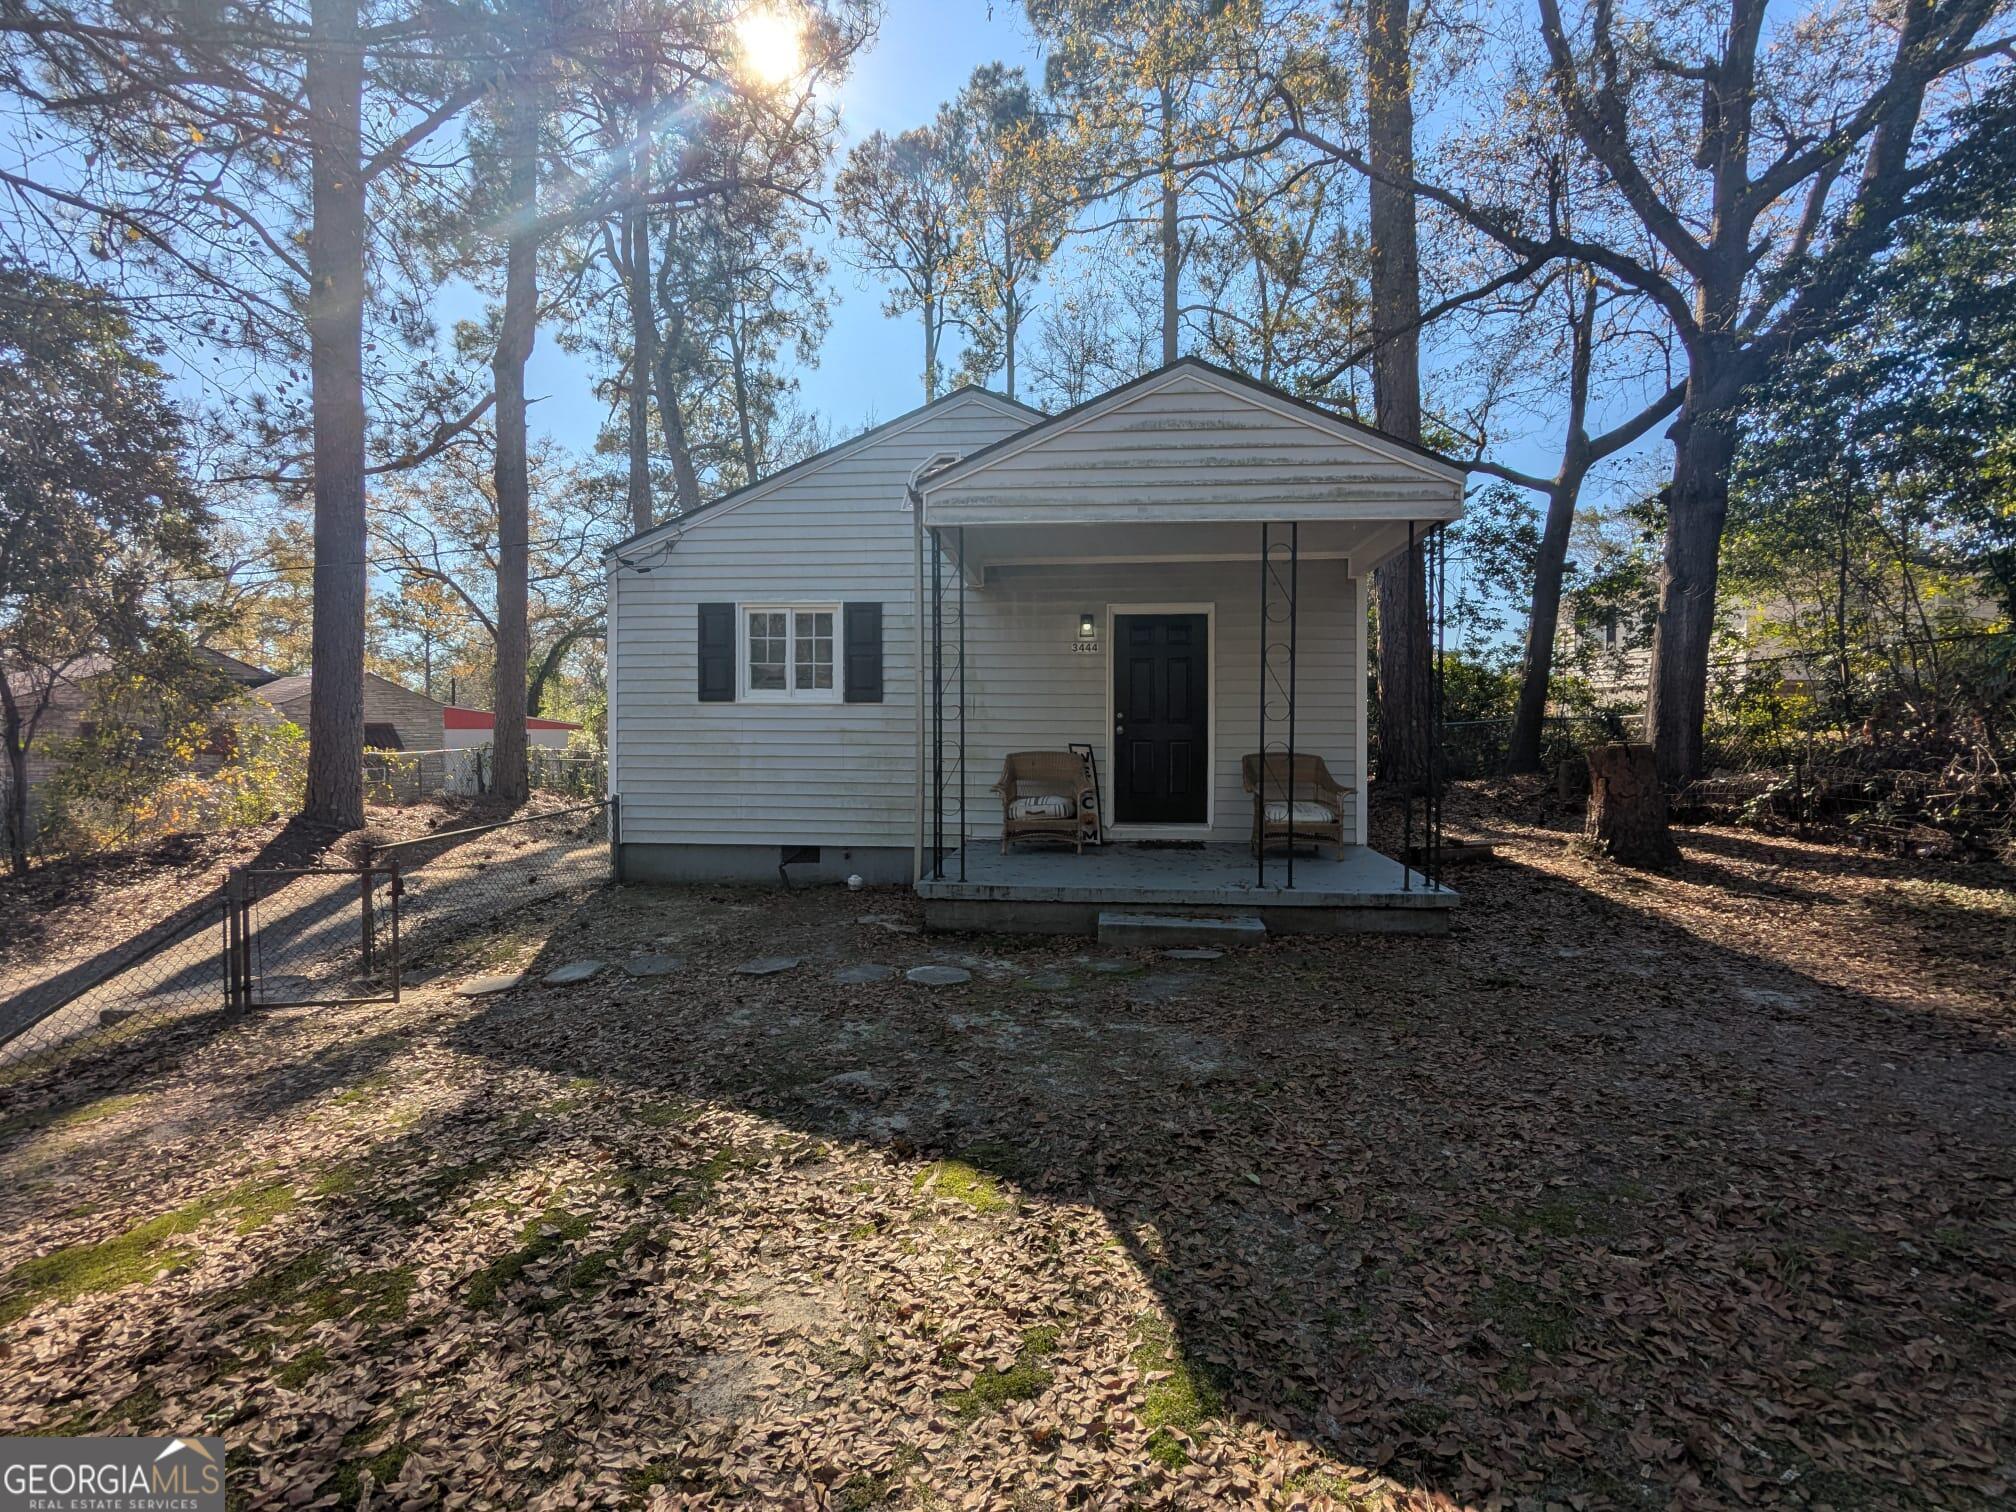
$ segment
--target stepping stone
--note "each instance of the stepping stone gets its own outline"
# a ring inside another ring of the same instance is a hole
[[[912,983],[929,987],[939,987],[965,984],[971,980],[971,973],[961,968],[941,965],[926,965],[912,968],[905,973],[906,979]]]
[[[512,990],[524,984],[524,973],[516,974],[479,976],[466,980],[456,989],[459,996],[472,998],[492,995]]]
[[[633,957],[622,963],[623,971],[633,977],[654,977],[667,975],[679,969],[684,963],[680,958],[659,954],[646,954]]]
[[[1069,989],[1073,984],[1073,978],[1067,973],[1053,971],[1034,974],[1023,979],[1020,985],[1027,989],[1037,991],[1056,991]]]
[[[551,986],[571,985],[589,980],[602,971],[606,963],[600,960],[589,959],[562,964],[545,974],[542,980],[543,984]]]
[[[1206,947],[1185,947],[1165,950],[1161,952],[1162,957],[1169,960],[1201,962],[1221,959],[1225,952],[1218,949]]]
[[[801,964],[801,957],[770,956],[753,959],[733,968],[735,974],[754,976],[768,976],[791,970]]]
[[[893,979],[897,973],[894,967],[878,964],[859,964],[840,967],[832,973],[832,981],[842,985],[862,985],[883,982]]]
[[[1104,974],[1134,974],[1144,969],[1138,964],[1130,960],[1094,960],[1088,965],[1091,971]]]

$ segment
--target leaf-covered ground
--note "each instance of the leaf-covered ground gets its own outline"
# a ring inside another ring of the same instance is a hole
[[[1575,855],[1534,794],[1497,794],[1500,859],[1465,870],[1462,920],[1450,938],[1287,939],[1197,965],[1055,941],[922,937],[904,894],[626,888],[473,934],[400,1009],[293,1010],[143,1065],[0,1090],[0,1422],[14,1432],[214,1431],[228,1444],[242,1505],[1216,1506],[1993,1506],[2016,1496],[2015,915],[2004,875],[1920,866],[1720,829],[1686,832],[1681,873],[1641,878]],[[675,973],[457,999],[469,971],[651,951],[682,958]],[[839,964],[963,963],[969,986],[834,985]],[[734,963],[773,953],[805,958],[780,977],[735,976]]]

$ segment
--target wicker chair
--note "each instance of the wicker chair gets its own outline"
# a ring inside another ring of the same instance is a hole
[[[1006,854],[1012,842],[1043,840],[1070,843],[1081,855],[1086,843],[1097,841],[1097,799],[1086,758],[1070,751],[1030,751],[1007,754],[994,791],[1001,795],[1003,804],[1002,852]]]
[[[1330,843],[1341,860],[1345,814],[1345,799],[1356,791],[1335,782],[1321,756],[1298,754],[1294,757],[1292,786],[1287,753],[1268,753],[1265,757],[1265,784],[1261,782],[1263,757],[1257,753],[1243,756],[1241,766],[1245,790],[1253,795],[1252,851],[1258,856],[1266,847],[1285,848],[1292,842]]]

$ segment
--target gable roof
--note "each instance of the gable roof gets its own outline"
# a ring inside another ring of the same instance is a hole
[[[1214,385],[1239,397],[1256,401],[1334,435],[1360,443],[1426,473],[1460,484],[1468,477],[1468,466],[1420,444],[1393,436],[1256,379],[1193,356],[1182,357],[966,455],[961,460],[932,475],[923,488],[929,492],[954,485],[1008,454],[1036,445],[1051,436],[1123,406],[1144,391],[1158,387],[1179,372],[1190,372],[1211,379]]]
[[[672,517],[620,541],[606,551],[604,557],[619,557],[624,551],[665,534],[680,531],[693,522],[760,497],[787,482],[798,480],[875,442],[898,433],[958,401],[980,399],[1040,420],[1043,412],[1020,401],[976,385],[966,384],[911,410],[698,507]]]
[[[209,662],[214,668],[242,686],[254,688],[276,680],[274,673],[229,654],[207,646],[200,646],[195,649],[199,656]]]
[[[252,690],[258,697],[276,706],[295,701],[310,694],[313,673],[279,677]],[[366,692],[374,682],[382,687],[439,703],[429,696],[367,671],[363,675]]]

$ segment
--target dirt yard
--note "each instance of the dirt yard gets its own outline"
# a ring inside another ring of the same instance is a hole
[[[1504,791],[1469,831],[1499,838],[1499,858],[1464,869],[1461,921],[1449,939],[1283,940],[1202,963],[1060,942],[922,937],[903,893],[624,888],[469,934],[399,1009],[288,1010],[162,1056],[0,1089],[0,1421],[12,1432],[210,1432],[225,1438],[238,1504],[525,1507],[730,1504],[805,1508],[1139,1506],[1992,1507],[2016,1493],[2016,898],[2004,873],[1918,865],[1723,829],[1684,831],[1681,872],[1642,878],[1577,856],[1536,793]],[[470,976],[589,959],[610,963],[587,983],[457,997]],[[841,966],[957,964],[968,984],[835,983]],[[732,970],[760,955],[801,958],[771,977]],[[618,969],[640,953],[677,959],[654,977]]]

